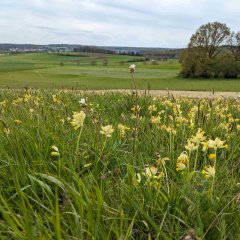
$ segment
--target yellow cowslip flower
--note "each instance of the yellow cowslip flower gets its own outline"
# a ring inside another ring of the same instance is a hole
[[[13,100],[12,104],[13,102],[13,105],[16,105],[23,102],[23,98],[18,98],[14,100]]]
[[[114,130],[112,126],[113,125],[109,125],[105,126],[102,126],[101,129],[100,133],[103,135],[104,135],[108,138],[110,138],[111,137],[113,132],[114,132]]]
[[[32,96],[29,94],[25,94],[24,97],[24,102],[28,102],[31,98]]]
[[[160,116],[152,116],[151,119],[151,123],[154,124],[160,124],[161,118]]]
[[[164,177],[164,173],[163,172],[159,172],[158,168],[157,168],[153,166],[148,166],[146,167],[145,168],[143,173],[142,171],[142,175],[146,177],[148,181],[155,180],[157,180],[163,177]]]
[[[240,125],[237,125],[237,130],[240,131]]]
[[[198,146],[193,143],[189,140],[188,139],[188,143],[189,144],[185,145],[185,149],[189,151],[190,152],[192,152],[198,149]]]
[[[7,101],[5,100],[1,102],[0,101],[0,106],[5,107],[6,107],[6,105]]]
[[[187,165],[181,162],[177,162],[176,167],[176,171],[181,171],[185,170],[186,166]]]
[[[186,152],[182,152],[179,157],[178,156],[177,162],[181,162],[185,164],[187,164],[189,162],[189,158],[187,153]]]
[[[211,138],[208,142],[208,146],[210,149],[214,149],[216,150],[220,148],[224,148],[227,146],[223,144],[225,144],[225,141],[220,140],[218,137],[214,140],[211,140]]]
[[[215,176],[215,168],[209,165],[210,166],[206,166],[202,171],[203,176],[207,179],[212,178],[216,177]]]
[[[189,158],[186,152],[182,152],[178,158],[177,161],[176,165],[176,169],[177,171],[181,171],[184,170],[189,162]]]
[[[148,110],[150,113],[155,112],[157,111],[157,107],[154,105],[149,105]]]
[[[144,172],[143,173],[144,176],[149,177],[153,177],[158,173],[158,169],[157,168],[153,166],[148,166],[150,167],[146,167]]]
[[[89,164],[85,164],[83,167],[83,168],[87,168],[93,165],[91,164],[93,163],[87,163]]]
[[[211,160],[215,160],[216,158],[216,154],[209,154],[208,158]]]
[[[120,136],[123,137],[126,135],[126,131],[130,130],[130,128],[126,126],[125,126],[122,124],[118,124],[118,129],[120,133]]]
[[[34,110],[35,109],[29,109],[29,113],[32,114],[33,114]]]
[[[136,180],[139,184],[141,181],[141,175],[142,174],[138,173],[136,175]]]
[[[142,108],[138,105],[136,105],[132,107],[131,110],[131,111],[135,112],[139,112],[141,109]]]
[[[171,134],[174,135],[178,134],[177,133],[177,132],[174,128],[169,126],[169,127],[166,128],[166,131]]]
[[[57,152],[59,152],[58,146],[57,148],[54,144],[53,146],[52,144],[51,149]]]
[[[9,128],[3,128],[3,131],[7,136],[10,135],[11,132]]]
[[[55,145],[51,146],[51,148],[52,152],[51,150],[51,156],[55,157],[59,157],[60,155],[58,147],[57,147]]]
[[[53,102],[59,104],[61,103],[61,100],[57,98],[57,96],[56,95],[52,95]]]
[[[205,152],[208,150],[208,142],[202,142],[203,146],[202,151]]]
[[[17,119],[18,120],[13,121],[18,125],[22,124],[22,121]]]
[[[86,115],[84,111],[79,111],[81,112],[74,112],[72,117],[72,121],[70,122],[71,124],[74,128],[76,130],[81,127],[83,127],[84,120],[86,116]]]
[[[195,136],[192,136],[192,142],[196,143],[197,144],[198,144],[203,141],[205,141],[206,137],[204,136],[205,132],[200,128],[199,128]]]

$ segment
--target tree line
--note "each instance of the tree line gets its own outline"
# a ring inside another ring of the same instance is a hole
[[[217,22],[212,22],[201,26],[197,29],[196,33],[192,35],[187,49],[182,52],[180,59],[182,66],[181,76],[186,77],[213,78],[211,77],[236,78],[240,75],[240,32],[232,32],[230,28],[226,24]]]

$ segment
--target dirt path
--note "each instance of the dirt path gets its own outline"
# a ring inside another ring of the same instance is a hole
[[[148,90],[150,91],[142,90],[138,90],[138,92],[140,95],[149,94],[152,96],[156,97],[161,96],[168,96],[181,97],[200,98],[216,98],[221,96],[225,98],[240,98],[240,92],[216,92],[196,91],[177,91],[173,90],[169,91],[165,90]],[[110,93],[126,93],[131,94],[132,92],[132,90],[126,89],[115,89],[111,90],[89,90],[84,92],[91,93],[99,94]]]

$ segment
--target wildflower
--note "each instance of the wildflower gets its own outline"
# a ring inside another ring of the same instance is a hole
[[[131,109],[131,111],[135,112],[139,112],[141,108],[139,105],[135,105],[137,106],[133,106]]]
[[[55,145],[52,145],[51,148],[53,151],[58,152],[59,152],[58,146],[57,148]]]
[[[53,102],[59,104],[61,103],[61,100],[58,99],[56,95],[52,95]]]
[[[170,161],[170,158],[167,157],[161,158],[159,154],[158,158],[159,157],[157,161],[156,160],[157,164],[158,165],[162,165],[160,164],[165,165],[166,163],[166,161]]]
[[[188,143],[189,144],[185,145],[185,149],[189,151],[190,152],[192,152],[198,149],[198,146],[193,143],[189,140],[188,139]]]
[[[211,138],[208,142],[208,146],[209,148],[217,150],[217,149],[221,148],[225,148],[227,146],[223,144],[226,142],[224,141],[222,141],[218,138],[214,139],[216,140],[211,140]]]
[[[87,168],[91,166],[93,164],[91,163],[87,163],[89,164],[85,164],[83,167],[83,168]]]
[[[76,130],[81,127],[83,127],[84,120],[86,116],[85,112],[83,111],[79,111],[81,112],[74,112],[74,115],[73,113],[71,124],[74,128]]]
[[[22,121],[20,120],[15,120],[14,122],[18,125],[22,124]]]
[[[205,152],[208,150],[208,142],[202,142],[203,146],[202,151]]]
[[[151,122],[153,124],[160,124],[161,118],[160,116],[155,116],[157,117],[153,116],[152,115]]]
[[[108,125],[106,126],[102,126],[101,129],[100,133],[103,135],[104,135],[109,138],[111,137],[113,132],[114,132],[114,130],[112,126],[113,125]]]
[[[181,171],[185,169],[187,164],[188,164],[189,160],[189,158],[186,152],[182,152],[178,158],[177,161],[176,165],[176,169],[177,171]]]
[[[240,131],[240,125],[237,125],[237,130]]]
[[[210,166],[206,166],[202,171],[203,176],[207,179],[212,178],[216,177],[215,176],[215,168],[209,165]]]
[[[136,66],[137,65],[133,64],[129,66],[129,69],[130,73],[134,73],[136,70]]]
[[[178,134],[177,133],[177,132],[174,128],[169,126],[170,127],[166,127],[166,131],[171,134],[174,135]]]
[[[176,168],[177,171],[181,171],[185,169],[186,167],[186,165],[185,164],[181,162],[177,162],[176,167]]]
[[[153,166],[149,166],[145,167],[144,172],[142,172],[142,175],[146,177],[148,181],[157,180],[163,177],[164,175],[164,173],[163,172],[159,172],[158,168],[157,168]]]
[[[120,133],[120,136],[123,137],[126,135],[126,131],[129,130],[130,130],[130,128],[125,126],[121,124],[118,124],[118,129]]]
[[[137,180],[136,180],[139,184],[141,181],[141,175],[142,174],[138,173],[136,175]]]
[[[85,98],[81,98],[81,100],[79,102],[80,105],[85,105],[86,103],[86,99]]]
[[[142,174],[145,176],[149,177],[153,177],[157,174],[158,170],[156,167],[152,166],[148,167],[146,167],[145,170],[146,171]]]
[[[0,101],[0,106],[6,107],[6,105],[7,101],[5,100],[1,102]]]
[[[205,134],[204,130],[203,132],[202,129],[199,128],[196,134],[197,135],[192,137],[192,142],[197,143],[195,144],[200,145],[198,144],[206,139],[207,138],[203,135]]]
[[[7,136],[11,134],[9,133],[11,133],[9,128],[3,128],[3,131]]]
[[[31,95],[29,94],[25,94],[24,97],[24,102],[27,102],[31,99]]]
[[[157,111],[157,107],[154,105],[150,105],[148,108],[148,110],[150,113],[155,112]]]
[[[215,160],[216,158],[216,154],[209,154],[208,158],[211,160]]]
[[[195,230],[191,229],[192,230],[189,230],[187,234],[185,236],[183,240],[197,240],[197,238]]]
[[[51,148],[52,152],[51,150],[51,156],[55,157],[59,157],[60,155],[58,147],[57,147],[55,145],[51,146]]]
[[[23,98],[18,98],[15,100],[14,99],[12,103],[14,104],[12,105],[16,105],[23,102]]]
[[[32,113],[33,115],[34,109],[29,109],[30,116]]]

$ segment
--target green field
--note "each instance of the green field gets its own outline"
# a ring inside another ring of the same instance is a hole
[[[213,100],[200,99],[170,98],[165,97],[155,98],[148,96],[139,97],[120,94],[88,95],[78,92],[43,90],[31,91],[1,90],[0,101],[0,212],[0,239],[55,240],[95,239],[104,240],[191,240],[223,240],[240,239],[240,157],[239,139],[240,129],[240,108],[238,100],[221,98]],[[79,105],[80,98],[86,98],[86,104]]]
[[[134,59],[141,59],[141,57],[137,57],[113,55],[95,54],[73,53],[69,56],[59,55],[52,53],[27,53],[29,54],[0,55],[0,88],[21,88],[25,87],[40,88],[63,88],[86,89],[131,89],[131,77],[128,71],[128,66],[133,63]],[[210,91],[214,89],[216,91],[240,91],[240,80],[222,79],[184,79],[178,76],[181,67],[177,60],[171,60],[167,61],[161,61],[154,65],[150,62],[134,62],[137,66],[137,71],[135,75],[138,89],[147,89],[192,90],[196,91],[199,90]],[[103,61],[107,59],[107,66],[103,66]]]

